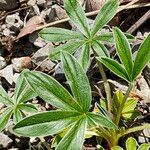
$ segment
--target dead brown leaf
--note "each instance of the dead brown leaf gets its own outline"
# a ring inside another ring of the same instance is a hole
[[[28,34],[30,34],[37,30],[37,27],[41,26],[40,25],[45,23],[44,19],[40,16],[35,16],[31,18],[27,21],[25,28],[24,26],[23,28],[18,35],[16,39],[17,40],[24,36]]]

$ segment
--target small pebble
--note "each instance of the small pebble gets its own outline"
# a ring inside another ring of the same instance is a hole
[[[19,13],[14,13],[16,14],[8,15],[5,20],[7,28],[9,28],[13,26],[17,27],[18,28],[22,27],[23,26],[23,22],[20,18]]]
[[[17,80],[20,75],[20,73],[15,73],[13,77],[14,84],[15,83],[17,83]]]
[[[38,6],[42,6],[45,5],[46,1],[47,0],[37,0],[37,4]]]
[[[53,45],[50,43],[48,44],[44,47],[38,50],[32,57],[32,62],[36,64],[38,66],[42,68],[42,70],[48,69],[49,70],[53,69],[55,65],[55,63],[54,63],[48,59],[48,55],[49,55],[51,50],[52,50]]]
[[[53,15],[51,15],[51,13],[52,9],[50,8],[46,10],[43,10],[40,15],[41,17],[48,20],[49,21],[51,21],[53,19]],[[51,18],[51,16],[52,16],[52,17]]]
[[[31,6],[34,6],[36,4],[36,0],[29,0],[27,4]]]
[[[32,43],[36,46],[41,48],[45,46],[47,43],[47,42],[43,40],[43,39],[39,37],[37,32],[33,32],[35,33],[29,35],[29,39],[30,43]]]
[[[12,59],[12,63],[13,67],[16,72],[21,72],[23,69],[28,68],[28,70],[31,66],[31,58],[29,57],[21,57],[19,58],[14,58]]]
[[[38,6],[36,5],[34,5],[33,8],[35,15],[40,15],[40,11]]]
[[[11,139],[6,135],[2,133],[0,133],[0,149],[7,148],[11,145],[13,141],[11,140],[13,139]]]
[[[53,5],[53,7],[52,7],[55,11],[56,16],[59,20],[62,19],[67,18],[67,14],[65,10],[63,9],[58,5]]]
[[[6,37],[10,35],[10,30],[7,28],[6,27],[3,31],[3,35],[7,36]]]
[[[5,69],[0,70],[0,77],[4,77],[9,83],[10,84],[14,83],[13,82],[13,69],[12,65],[9,65],[4,68]]]
[[[0,70],[4,68],[7,64],[5,59],[1,56],[0,57]]]
[[[31,145],[32,144],[37,142],[38,140],[38,138],[36,137],[31,137],[30,140]]]

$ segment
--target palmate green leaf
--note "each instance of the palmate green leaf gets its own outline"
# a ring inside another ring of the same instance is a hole
[[[86,38],[83,36],[84,35],[78,32],[72,31],[66,29],[53,27],[49,27],[51,28],[46,28],[40,31],[39,33],[40,37],[47,41],[54,42],[59,42],[71,40],[75,39],[82,40]]]
[[[130,119],[133,114],[134,113],[136,112],[134,111],[138,101],[136,99],[128,98],[123,108],[122,115],[124,117],[129,119],[129,117]]]
[[[38,93],[39,96],[48,103],[49,103],[54,106],[64,110],[77,110],[81,111],[81,109],[79,105],[77,103],[73,98],[69,92],[59,83],[53,78],[46,74],[36,71],[32,71],[30,72],[26,72],[24,75],[24,76],[30,85],[36,93]]]
[[[109,57],[109,53],[107,48],[102,44],[98,41],[93,41],[92,46],[97,55],[97,56],[102,57]]]
[[[136,140],[133,138],[131,137],[127,139],[126,144],[126,149],[129,150],[136,150],[137,149],[137,145],[138,145]]]
[[[87,126],[87,122],[86,118],[83,118],[81,119],[74,124],[74,125],[63,138],[59,143],[57,147],[56,146],[56,150],[81,150],[84,142],[84,138],[85,132]]]
[[[114,28],[113,31],[115,41],[116,45],[117,52],[121,61],[122,62],[124,66],[127,71],[128,75],[131,75],[132,73],[133,65],[133,61],[131,52],[131,48],[129,43],[123,32],[118,28]]]
[[[7,106],[12,106],[13,104],[12,100],[8,95],[1,85],[0,86],[0,102],[6,105]]]
[[[97,102],[95,105],[93,113],[94,112],[96,112],[105,117],[109,117],[108,116],[106,108],[106,104],[104,100],[102,98],[100,104],[100,106]]]
[[[130,81],[130,77],[129,79],[128,75],[126,71],[122,66],[123,65],[121,65],[116,61],[112,59],[108,58],[103,58],[105,57],[101,58],[98,58],[98,60],[102,63],[114,73],[120,77],[124,79],[129,82]]]
[[[79,0],[64,0],[64,7],[71,21],[73,21],[73,22],[84,35],[88,37],[90,36],[89,25],[88,27],[87,19],[86,17],[83,9],[80,5],[78,1]]]
[[[113,150],[125,150],[119,146],[114,146],[110,149]]]
[[[60,58],[60,52],[62,51],[66,51],[70,53],[71,55],[73,53],[82,46],[85,42],[86,41],[73,40],[75,41],[66,42],[68,43],[55,47],[57,48],[53,48],[51,54],[50,52],[49,58],[52,60],[59,60]]]
[[[132,117],[136,117],[134,116],[139,114],[135,111],[135,108],[137,104],[138,101],[137,100],[132,98],[128,98],[126,101],[126,103],[124,105],[122,112],[122,116],[126,119],[132,119]],[[118,109],[119,109],[124,97],[123,93],[122,91],[118,91],[114,94],[113,99],[113,111],[114,115],[117,115],[118,113]]]
[[[28,112],[33,113],[37,112],[38,109],[39,108],[35,107],[35,105],[31,104],[20,104],[16,107],[19,109],[24,112]]]
[[[150,143],[143,143],[145,144],[141,144],[138,149],[139,150],[149,150],[150,148]]]
[[[113,33],[109,32],[110,33],[100,34],[102,35],[97,35],[94,39],[98,41],[103,41],[113,43],[114,42]]]
[[[0,116],[0,132],[4,129],[8,122],[12,114],[12,109],[10,107],[6,109]]]
[[[14,95],[15,95],[15,100],[17,103],[21,103],[31,99],[37,96],[37,93],[35,93],[28,83],[26,81],[24,77],[24,73],[28,71],[26,70],[24,70],[20,75],[17,80],[17,83],[16,83]]]
[[[129,42],[133,42],[135,39],[135,38],[132,34],[128,33],[125,32],[124,34],[128,40]]]
[[[107,0],[103,7],[101,8],[96,18],[92,29],[91,30],[91,36],[94,36],[101,28],[102,30],[102,27],[106,25],[115,15],[117,11],[119,1],[117,0]]]
[[[119,109],[124,97],[123,92],[119,90],[120,91],[116,91],[113,96],[113,111],[114,115],[117,115],[118,113],[118,109]]]
[[[23,117],[23,116],[20,110],[19,109],[15,109],[13,115],[13,120],[14,124],[15,124],[20,121]]]
[[[129,150],[149,150],[150,146],[150,144],[148,143],[144,143],[140,145],[138,149],[136,147],[138,146],[137,141],[133,138],[131,137],[127,139],[126,144],[126,149]],[[115,146],[110,149],[112,150],[122,150],[124,149],[119,146]]]
[[[116,129],[117,129],[116,125],[110,120],[112,119],[108,119],[110,118],[103,116],[105,115],[101,115],[97,113],[93,113],[89,112],[87,113],[88,123],[88,124],[90,128],[97,126],[102,126],[107,128]]]
[[[13,130],[18,134],[24,136],[30,136],[28,137],[35,136],[46,136],[56,134],[61,132],[70,125],[74,122],[78,120],[79,119],[81,114],[77,112],[73,111],[62,111],[57,110],[53,111],[45,112],[35,114],[35,115],[30,116],[22,120],[14,126]]]
[[[107,42],[114,43],[114,39],[113,34],[112,32],[110,32],[103,34],[99,35],[94,38],[95,40],[100,41]],[[132,35],[128,33],[124,33],[129,42],[133,42],[135,39],[136,38]]]
[[[134,64],[133,73],[132,79],[134,80],[140,73],[142,70],[150,60],[150,34],[149,34],[140,47],[136,56]]]
[[[81,66],[82,66],[85,71],[86,72],[88,68],[90,61],[90,45],[89,44],[85,44],[84,46],[83,44],[83,47],[80,58],[79,57],[79,62]]]
[[[82,108],[84,112],[87,112],[89,109],[91,102],[92,97],[91,94],[91,90],[89,82],[85,72],[78,62],[77,61],[73,56],[66,52],[63,52],[62,55],[62,59],[63,67],[67,80],[69,83],[73,94],[75,99],[79,104]]]

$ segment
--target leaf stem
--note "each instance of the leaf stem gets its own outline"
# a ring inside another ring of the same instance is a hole
[[[113,119],[113,115],[111,111],[112,111],[112,105],[113,103],[111,95],[111,91],[109,83],[106,76],[105,72],[103,68],[103,66],[101,62],[97,61],[97,64],[102,77],[102,79],[104,83],[104,87],[106,94],[107,103],[106,104],[108,112],[108,116],[109,115],[111,119]],[[96,58],[97,55],[93,47],[92,48],[93,52]]]
[[[97,131],[97,135],[98,133],[99,137],[103,137],[108,143],[110,150],[111,148],[112,147],[118,145],[119,136],[118,135],[116,131],[112,132],[113,131],[108,131],[108,130],[103,128],[103,127],[98,126]]]
[[[124,135],[138,131],[140,131],[146,129],[150,129],[150,124],[144,124],[139,126],[138,126],[127,129],[124,133],[120,135],[120,137],[124,136]]]
[[[43,137],[39,137],[42,143],[45,147],[46,148],[48,149],[46,150],[52,150],[48,144]]]
[[[102,65],[101,62],[97,61],[99,70],[101,74],[104,84],[104,88],[106,93],[107,103],[107,107],[109,115],[111,118],[113,117],[111,112],[112,108],[112,105],[113,101],[112,103],[111,91],[110,86],[108,82],[107,78]]]
[[[118,125],[119,124],[122,112],[127,99],[129,96],[130,92],[131,92],[134,85],[135,84],[131,82],[129,85],[129,86],[125,94],[121,104],[118,110],[118,114],[116,118],[116,125]]]

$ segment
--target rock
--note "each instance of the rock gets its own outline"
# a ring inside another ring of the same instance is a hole
[[[36,137],[31,137],[30,139],[30,143],[32,143],[36,142]]]
[[[16,14],[8,15],[5,20],[6,24],[15,25],[18,25],[18,23],[20,27],[20,24],[23,25],[23,21],[20,20],[19,13],[14,13]],[[17,26],[17,27],[18,27],[19,26]]]
[[[30,143],[33,144],[37,144],[39,142],[39,138],[35,137],[30,137]]]
[[[12,33],[17,33],[19,30],[23,25],[23,21],[20,19],[19,14],[20,13],[14,13],[16,14],[8,15],[5,20],[6,26]],[[6,28],[3,29],[6,30]]]
[[[85,6],[86,12],[95,11],[95,10],[99,10],[105,2],[107,0],[86,0],[86,2]]]
[[[21,57],[19,58],[14,58],[12,59],[12,63],[13,67],[16,72],[21,72],[23,69],[28,68],[28,70],[31,66],[31,58],[29,57]]]
[[[35,15],[40,15],[40,11],[38,6],[36,5],[34,5],[33,8]]]
[[[46,0],[37,0],[37,4],[38,6],[42,6],[46,4]]]
[[[7,36],[5,37],[10,36],[10,30],[7,28],[6,27],[3,31],[3,35]]]
[[[13,82],[13,69],[12,65],[8,65],[8,66],[1,70],[0,71],[0,76],[5,78],[9,83],[10,84],[14,83]]]
[[[27,4],[31,6],[34,6],[36,4],[36,0],[29,0]]]
[[[47,4],[47,8],[51,8],[52,4],[53,6],[53,1],[51,0],[49,2],[48,0],[46,6]]]
[[[7,64],[5,59],[1,56],[0,57],[0,70],[4,68]]]
[[[8,148],[12,143],[13,141],[6,135],[2,133],[0,133],[0,149],[4,148]]]
[[[59,20],[66,18],[67,18],[67,14],[65,10],[63,9],[58,5],[53,5],[53,7],[52,7],[55,11],[56,16],[58,19]]]
[[[18,1],[16,0],[0,0],[0,10],[3,10],[1,11],[6,10],[12,10],[18,7],[19,5]]]
[[[15,83],[17,83],[17,80],[20,75],[20,73],[15,73],[13,77],[14,84]]]
[[[52,15],[51,11],[52,13],[52,9],[50,8],[46,10],[43,10],[40,15],[41,17],[48,21],[52,21],[54,14]]]
[[[32,43],[36,46],[41,48],[45,46],[47,43],[47,42],[43,40],[43,39],[38,36],[38,32],[34,32],[34,33],[29,35],[29,41]]]
[[[141,38],[143,38],[143,36],[141,32],[139,31],[137,31],[137,33],[136,37]]]
[[[53,68],[55,65],[53,62],[48,59],[48,55],[49,55],[51,50],[53,46],[50,42],[49,44],[48,44],[44,47],[40,49],[34,54],[32,58],[32,62],[36,64],[36,65],[41,67],[42,69],[43,70],[48,69],[49,70],[53,69]]]
[[[65,79],[65,76],[63,71],[62,64],[61,63],[57,64],[57,66],[55,68],[55,76],[56,80],[60,81]]]
[[[150,140],[148,140],[150,137],[150,129],[144,129],[142,134],[138,137],[138,142],[141,143],[148,143],[146,142]],[[143,135],[144,135],[144,136],[143,137]]]
[[[26,56],[29,56],[33,54],[33,53],[37,51],[37,50],[33,44],[27,41],[25,44],[27,46],[23,49],[23,53],[24,52]]]
[[[3,24],[1,27],[1,29],[5,29],[6,28],[6,24]]]

